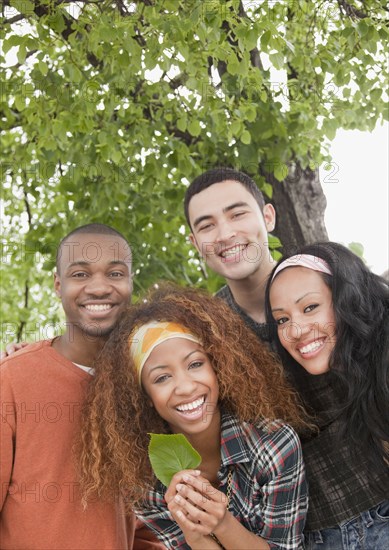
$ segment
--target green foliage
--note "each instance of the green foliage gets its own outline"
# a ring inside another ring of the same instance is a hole
[[[358,242],[353,242],[349,243],[348,247],[351,251],[362,259],[363,259],[364,249],[364,248],[362,244]]]
[[[157,434],[151,433],[148,451],[150,461],[155,475],[167,488],[172,478],[178,472],[187,469],[192,469],[198,467],[201,462],[201,456],[192,446],[183,434]]]
[[[327,146],[339,127],[371,130],[386,114],[384,87],[387,71],[383,47],[388,34],[384,7],[374,0],[342,2],[243,2],[236,0],[180,0],[73,2],[72,1],[4,1],[3,83],[0,101],[2,122],[1,149],[2,208],[4,216],[1,274],[3,290],[2,301],[3,340],[10,341],[13,335],[32,339],[36,326],[57,325],[60,319],[55,297],[49,290],[55,248],[61,237],[76,226],[94,221],[111,224],[128,237],[134,249],[135,298],[161,277],[216,290],[222,283],[214,274],[207,274],[189,245],[181,206],[187,183],[203,170],[218,165],[232,165],[252,175],[269,198],[273,188],[261,173],[271,173],[279,181],[285,178],[290,161],[317,166],[327,157]]]

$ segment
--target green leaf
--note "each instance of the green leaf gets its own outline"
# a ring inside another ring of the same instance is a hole
[[[273,189],[272,185],[266,182],[262,184],[261,189],[270,199],[272,199],[273,193]]]
[[[270,249],[280,248],[282,245],[281,241],[275,236],[270,234],[268,238],[269,248],[272,248]]]
[[[117,149],[113,151],[111,155],[111,159],[117,164],[121,161],[122,157],[121,152]]]
[[[48,72],[48,68],[47,64],[41,61],[38,62],[38,67],[40,71],[43,76],[46,76]]]
[[[177,127],[180,131],[185,132],[187,125],[187,118],[183,116],[177,120]]]
[[[238,120],[236,120],[232,122],[231,127],[231,132],[233,136],[239,135],[242,129],[243,124],[242,121]]]
[[[285,43],[288,49],[293,53],[295,53],[295,48],[293,44],[287,40],[285,40]]]
[[[82,79],[82,74],[78,67],[72,64],[71,63],[68,67],[69,74],[71,82],[79,83]]]
[[[23,45],[22,44],[19,48],[17,55],[18,62],[21,64],[23,64],[26,58],[27,52],[26,47]]]
[[[246,40],[246,45],[249,50],[251,50],[257,46],[258,38],[258,34],[256,29],[255,28],[251,28],[247,33]]]
[[[282,69],[284,65],[284,57],[282,53],[278,52],[277,53],[273,53],[269,55],[269,58],[270,60],[273,64],[276,69]]]
[[[336,121],[332,119],[328,119],[324,121],[323,126],[323,130],[324,134],[328,137],[328,139],[332,140],[334,139],[336,135],[337,125]]]
[[[235,53],[231,53],[228,60],[227,65],[227,70],[229,74],[234,75],[238,73],[239,69],[239,61]]]
[[[14,100],[15,107],[19,110],[17,111],[22,111],[25,107],[25,99],[22,97],[24,96],[17,95],[16,97],[15,95],[15,102]]]
[[[181,470],[195,468],[201,463],[201,456],[192,446],[183,434],[157,434],[151,433],[148,451],[150,462],[156,477],[167,487],[175,474]]]
[[[256,119],[257,115],[255,107],[252,105],[251,105],[246,109],[245,116],[246,120],[250,122],[252,122]]]
[[[66,26],[63,15],[58,11],[53,14],[55,15],[49,17],[50,24],[53,29],[58,33],[60,34],[61,33],[65,30]]]
[[[362,37],[368,33],[369,27],[364,19],[363,19],[358,23],[357,28],[358,32]]]
[[[10,3],[11,6],[24,15],[32,15],[34,12],[34,2],[30,0],[12,0]]]
[[[364,249],[363,245],[361,243],[357,242],[353,242],[349,243],[348,247],[352,252],[358,256],[363,259]]]
[[[12,35],[4,41],[3,46],[3,50],[4,54],[8,53],[9,50],[13,47],[20,45],[23,39],[22,37],[16,34],[15,34],[13,35]]]
[[[277,250],[273,249],[271,249],[271,255],[275,262],[277,262],[282,258],[282,254]]]
[[[288,173],[288,169],[286,165],[278,162],[275,166],[273,172],[276,179],[281,182],[282,181],[287,177]]]
[[[271,33],[270,30],[267,30],[261,37],[260,42],[261,40],[261,49],[266,51],[266,48],[269,42],[271,37]]]
[[[196,120],[191,120],[188,126],[188,130],[191,136],[196,137],[200,135],[201,131],[201,127],[199,121],[195,119]]]
[[[251,142],[251,135],[249,131],[248,130],[244,130],[240,138],[243,144],[249,145]]]
[[[378,88],[374,88],[376,89],[371,90],[370,95],[372,101],[375,102],[379,100],[381,98],[382,94],[382,90]]]

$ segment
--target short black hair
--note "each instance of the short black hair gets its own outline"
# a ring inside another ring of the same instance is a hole
[[[121,238],[130,248],[130,245],[126,238],[118,231],[112,227],[105,224],[99,223],[90,223],[76,228],[66,235],[60,242],[57,249],[56,260],[56,269],[59,274],[59,261],[61,254],[61,250],[63,245],[68,239],[76,234],[112,235]]]
[[[235,169],[227,167],[220,167],[211,169],[196,177],[189,186],[186,191],[184,201],[184,210],[186,219],[190,228],[189,211],[189,204],[192,197],[214,184],[223,182],[229,180],[235,181],[240,183],[250,192],[257,202],[261,210],[262,211],[266,203],[263,195],[252,178],[248,175]]]

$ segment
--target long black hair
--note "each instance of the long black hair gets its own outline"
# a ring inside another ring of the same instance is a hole
[[[351,451],[366,456],[376,473],[389,464],[389,325],[388,321],[389,305],[389,286],[387,281],[370,271],[361,259],[344,246],[333,242],[324,242],[304,246],[283,257],[279,264],[292,255],[308,254],[321,258],[329,264],[332,275],[317,272],[331,290],[336,326],[336,341],[330,360],[330,371],[334,386],[342,397],[339,409],[340,430],[338,436],[349,441]],[[272,339],[287,370],[291,372],[298,365],[281,345],[277,332],[277,326],[272,316],[269,297],[273,269],[266,291],[266,313],[272,335]]]

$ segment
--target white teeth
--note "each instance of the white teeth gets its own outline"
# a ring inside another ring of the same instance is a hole
[[[176,409],[180,411],[190,411],[196,409],[201,406],[204,402],[205,401],[205,397],[204,396],[200,398],[191,403],[188,403],[177,406]]]
[[[315,341],[299,349],[300,353],[304,354],[307,353],[314,351],[319,348],[322,344],[320,341]]]
[[[231,248],[222,252],[221,255],[223,257],[227,257],[235,255],[240,253],[245,247],[245,246],[241,245],[243,246],[239,246]]]
[[[110,309],[111,309],[112,306],[108,304],[87,304],[89,305],[85,305],[85,308],[90,311],[96,311],[94,312],[101,311],[106,311]]]

